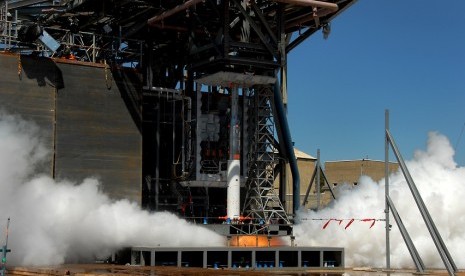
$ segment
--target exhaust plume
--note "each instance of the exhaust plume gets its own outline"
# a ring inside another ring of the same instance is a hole
[[[26,121],[17,116],[9,115],[0,110],[0,227],[6,224],[7,218],[11,217],[8,246],[13,250],[8,256],[8,263],[15,265],[51,265],[69,262],[92,260],[96,258],[106,258],[113,252],[124,247],[133,246],[220,246],[225,244],[223,237],[201,227],[193,225],[167,212],[151,213],[141,210],[137,204],[126,200],[113,201],[101,191],[99,183],[95,178],[87,178],[81,183],[75,183],[69,180],[57,182],[48,175],[39,175],[34,171],[50,154],[40,140],[40,130],[35,124]],[[5,244],[3,235],[0,239],[0,245]]]
[[[385,223],[384,202],[385,180],[383,179],[377,183],[367,176],[362,176],[355,187],[344,185],[338,188],[337,198],[328,207],[317,212],[313,211],[301,211],[299,215],[302,221],[295,229],[296,241],[299,245],[322,246],[336,246],[345,248],[345,258],[347,266],[362,266],[385,267]],[[448,139],[439,133],[431,132],[428,139],[426,151],[417,150],[414,154],[414,159],[405,163],[449,251],[458,267],[465,268],[465,259],[461,257],[465,242],[465,206],[462,201],[465,196],[465,167],[459,167],[454,160],[454,151]],[[418,251],[426,266],[430,268],[444,268],[443,264],[401,171],[389,175],[390,195]],[[414,264],[391,214],[390,223],[392,225],[390,238],[391,250],[391,268],[413,268]],[[344,219],[341,223],[332,220],[323,230],[324,225],[331,219]],[[372,218],[381,220],[376,222],[371,229]],[[355,219],[346,229],[351,219]],[[316,220],[322,218],[326,220]]]

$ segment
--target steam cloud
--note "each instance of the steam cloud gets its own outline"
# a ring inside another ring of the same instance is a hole
[[[385,185],[384,179],[377,183],[367,176],[362,176],[359,181],[359,185],[351,189],[347,184],[338,188],[337,199],[328,207],[319,211],[300,212],[302,223],[294,228],[298,245],[327,246],[345,247],[345,256],[346,266],[362,266],[385,267],[385,221],[378,221],[370,230],[371,220],[367,222],[356,220],[346,229],[345,228],[352,218],[359,219],[369,218],[384,219],[384,195]],[[465,196],[465,167],[458,167],[453,158],[454,150],[446,137],[435,132],[430,132],[426,151],[416,151],[413,160],[406,162],[411,175],[451,255],[459,268],[465,268],[465,260],[462,256],[465,245],[465,206],[462,201]],[[444,266],[423,220],[401,171],[390,175],[390,195],[418,251],[426,266],[430,268],[443,268]],[[391,215],[391,266],[398,268],[414,268],[413,263],[395,222]],[[324,230],[323,227],[327,221],[314,220],[321,218],[345,219],[341,224],[332,220]]]
[[[24,265],[49,265],[95,257],[103,257],[120,248],[133,245],[162,246],[207,246],[224,245],[224,238],[203,228],[192,225],[170,213],[151,213],[140,210],[137,204],[125,200],[113,201],[100,191],[98,180],[90,178],[78,184],[70,181],[57,182],[46,175],[36,175],[35,170],[49,154],[40,140],[40,129],[32,123],[0,111],[0,226],[4,226],[8,217],[12,217],[9,245],[13,250],[8,257],[9,264]],[[385,233],[384,222],[379,221],[370,229],[371,222],[354,221],[348,228],[344,229],[351,218],[384,218],[384,179],[377,183],[368,177],[362,176],[357,187],[342,186],[338,188],[338,197],[330,206],[317,212],[305,211],[300,212],[301,223],[294,228],[297,245],[320,246],[337,246],[345,248],[346,266],[362,266],[383,267],[385,263]],[[461,249],[465,248],[465,206],[461,201],[465,196],[465,167],[458,167],[453,159],[454,151],[447,138],[437,133],[430,133],[426,151],[417,151],[413,159],[406,164],[451,254],[459,267],[465,267],[465,259],[461,257]],[[424,262],[427,267],[444,267],[417,209],[401,172],[390,175],[391,196]],[[413,263],[393,219],[391,219],[391,265],[398,268],[413,267]],[[323,230],[326,221],[312,220],[321,218],[347,219],[341,224],[333,221]],[[5,240],[1,236],[0,246]]]
[[[8,217],[11,217],[9,247],[13,250],[8,256],[8,264],[21,265],[41,265],[60,264],[64,262],[106,257],[114,251],[126,246],[135,246],[139,245],[152,246],[217,246],[226,244],[222,237],[201,227],[190,224],[167,212],[150,213],[142,210],[136,204],[126,200],[112,201],[99,189],[99,182],[95,179],[89,178],[78,184],[70,181],[57,182],[46,175],[36,175],[35,170],[49,153],[40,140],[40,130],[37,126],[18,117],[6,114],[0,110],[0,227],[4,228]],[[4,238],[2,233],[0,245],[4,245]]]

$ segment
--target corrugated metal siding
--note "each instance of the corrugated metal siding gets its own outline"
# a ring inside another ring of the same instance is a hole
[[[18,74],[18,56],[0,55],[0,108],[6,111],[10,114],[18,114],[26,120],[35,122],[41,128],[41,139],[51,153],[48,158],[36,171],[43,173],[52,174],[53,142],[54,99],[55,91],[52,81],[47,78],[51,76],[46,74],[43,68],[48,68],[53,70],[49,60],[40,58],[28,58],[22,57],[22,61],[21,80]]]
[[[18,60],[16,56],[0,55],[0,106],[9,112],[21,114],[25,118],[35,121],[41,128],[45,142],[51,153],[55,150],[55,178],[60,179],[67,179],[78,182],[89,176],[95,176],[101,180],[104,192],[114,199],[125,198],[140,203],[141,197],[142,161],[141,147],[142,137],[127,108],[118,88],[113,81],[111,89],[107,89],[104,69],[79,65],[55,63],[51,59],[22,57],[22,80],[18,76]],[[42,171],[52,174],[53,155],[51,154],[46,166]],[[52,139],[56,132],[56,140]],[[56,130],[54,123],[56,117]]]
[[[56,160],[56,174],[57,178],[81,179],[88,176],[95,176],[102,180],[103,190],[113,198],[126,198],[140,203],[141,195],[141,136],[125,105],[117,86],[113,83],[108,90],[105,78],[105,70],[101,68],[74,65],[70,64],[57,64],[64,77],[64,88],[58,91],[57,100],[57,129]]]

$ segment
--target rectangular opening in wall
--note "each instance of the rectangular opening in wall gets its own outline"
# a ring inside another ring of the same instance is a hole
[[[182,251],[181,254],[181,266],[184,267],[203,267],[203,251]]]
[[[297,267],[299,266],[298,261],[298,251],[279,251],[279,263],[281,268],[281,266],[286,267]]]
[[[208,251],[207,254],[207,267],[218,268],[223,268],[228,266],[228,251]]]
[[[141,265],[150,266],[151,264],[151,252],[149,251],[144,251],[143,250],[142,255]]]
[[[341,267],[342,263],[342,251],[324,251],[323,254],[323,266],[326,267]]]
[[[255,266],[258,268],[262,268],[275,267],[276,256],[275,251],[256,251],[256,262]]]
[[[155,266],[177,266],[177,256],[178,252],[176,251],[157,251],[159,252],[155,252]]]
[[[250,251],[232,251],[232,264],[231,262],[232,268],[248,268],[252,267],[252,252]]]
[[[304,267],[320,267],[320,251],[302,251],[302,261],[301,266]]]

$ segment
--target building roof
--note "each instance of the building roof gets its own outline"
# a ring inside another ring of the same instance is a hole
[[[361,159],[345,160],[339,160],[325,161],[325,163],[333,163],[350,162],[378,162],[383,163],[386,161],[382,160],[378,160],[363,158],[365,159]],[[389,161],[389,163],[397,164],[397,162],[393,161]]]
[[[316,158],[308,154],[301,151],[296,148],[294,148],[294,151],[296,159],[303,159],[312,160],[316,160]]]

